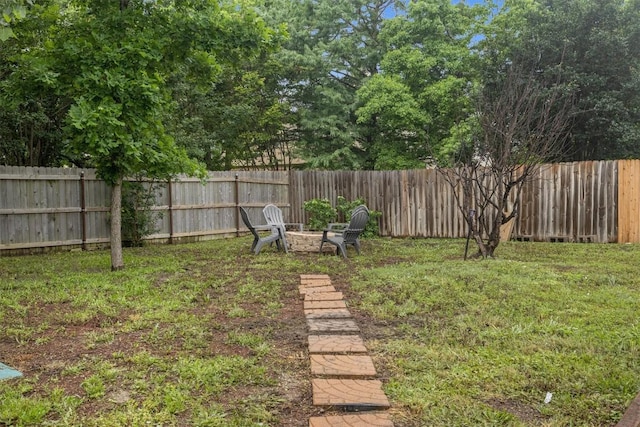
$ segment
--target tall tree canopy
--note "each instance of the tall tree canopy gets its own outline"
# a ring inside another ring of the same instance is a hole
[[[78,138],[89,137],[94,129],[110,129],[111,138],[120,142],[125,128],[138,143],[138,159],[153,155],[164,144],[179,145],[210,169],[227,169],[237,164],[250,165],[262,156],[275,169],[279,153],[293,151],[315,168],[379,169],[421,167],[425,161],[448,161],[481,134],[477,98],[499,87],[511,63],[535,72],[529,75],[548,84],[550,75],[562,77],[554,84],[575,94],[571,129],[560,160],[605,159],[640,156],[640,0],[506,0],[474,7],[444,0],[257,0],[246,2],[193,0],[189,2],[131,0],[118,2],[94,0],[9,0],[0,40],[0,161],[6,164],[31,165],[91,164],[99,158],[79,154]],[[272,28],[286,27],[289,37],[278,50],[286,31],[269,31],[259,16]],[[126,120],[139,115],[145,115],[143,127]],[[108,119],[119,114],[119,122]]]
[[[640,157],[640,50],[640,1],[633,0],[506,0],[503,7],[488,27],[482,44],[484,57],[490,59],[484,73],[484,80],[490,82],[499,76],[498,69],[507,62],[517,62],[538,70],[538,75],[542,78],[561,69],[562,79],[557,83],[575,91],[576,101],[573,117],[572,133],[563,151],[562,160],[610,159]]]
[[[18,38],[5,70],[9,75],[5,83],[11,86],[13,95],[22,93],[18,80],[28,74],[27,96],[17,98],[12,111],[20,112],[35,102],[35,112],[58,111],[55,124],[66,142],[62,150],[71,161],[96,167],[100,177],[112,186],[111,221],[112,270],[122,268],[120,221],[121,190],[123,178],[131,176],[166,178],[180,172],[191,174],[204,173],[204,169],[188,157],[186,151],[178,146],[164,124],[174,110],[170,80],[177,74],[194,86],[208,86],[226,68],[269,49],[274,39],[274,34],[254,12],[237,4],[197,0],[186,2],[168,0],[153,2],[142,0],[50,0],[50,4],[33,6],[40,19],[23,19],[13,27],[19,35],[18,27],[36,22],[35,28],[24,32],[31,40]],[[19,44],[33,41],[31,49],[19,49]],[[36,130],[43,126],[34,119]],[[3,103],[11,103],[10,97],[4,97]],[[47,95],[36,95],[37,90]]]
[[[371,150],[375,156],[372,166],[378,169],[393,169],[409,167],[424,167],[424,162],[432,157],[441,158],[443,154],[457,147],[462,139],[469,137],[469,124],[474,116],[473,96],[478,84],[472,40],[477,34],[477,24],[487,13],[487,9],[482,7],[468,7],[463,4],[453,5],[447,0],[417,0],[410,3],[407,14],[398,16],[386,23],[380,38],[385,44],[385,54],[381,61],[381,73],[367,80],[360,92],[360,107],[357,112],[359,123],[369,123],[368,135],[371,139]]]
[[[383,23],[388,15],[404,10],[404,2],[397,0],[354,1],[350,0],[275,0],[265,2],[265,13],[272,22],[287,22],[290,37],[277,59],[287,67],[280,80],[285,95],[298,115],[294,124],[299,136],[298,144],[299,154],[306,158],[312,167],[329,168],[371,168],[373,164],[369,157],[370,147],[367,129],[357,122],[356,111],[358,107],[357,92],[363,85],[365,81],[378,73],[385,47],[379,37]]]
[[[69,106],[69,100],[59,94],[52,86],[56,75],[47,68],[47,48],[51,46],[50,29],[56,24],[60,14],[60,6],[49,0],[44,0],[31,6],[27,15],[23,8],[22,19],[11,20],[11,36],[0,42],[0,163],[21,166],[59,166],[64,162],[62,126]]]

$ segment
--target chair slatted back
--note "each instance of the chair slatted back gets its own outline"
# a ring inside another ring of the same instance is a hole
[[[365,228],[369,218],[369,212],[366,208],[364,209],[358,209],[356,208],[352,214],[348,227],[343,231],[343,238],[345,243],[354,243],[358,238]]]

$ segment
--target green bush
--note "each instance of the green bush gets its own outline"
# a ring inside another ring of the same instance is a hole
[[[147,186],[140,182],[135,182],[123,181],[122,206],[122,238],[124,246],[133,247],[141,247],[144,243],[144,237],[157,232],[156,221],[161,218],[161,213],[150,210],[154,205],[157,191],[159,190],[160,186],[156,184],[151,184]]]
[[[337,212],[328,199],[310,199],[312,200],[304,201],[303,208],[309,215],[309,229],[314,230],[321,230],[326,228],[329,223],[335,221],[337,216]]]
[[[352,211],[359,205],[366,205],[365,200],[360,197],[350,202],[342,196],[337,196],[336,208],[333,208],[328,199],[314,199],[304,202],[303,209],[310,214],[309,227],[312,230],[321,230],[327,227],[328,223],[333,222],[337,219],[341,222],[347,223],[351,216]],[[369,210],[369,221],[361,237],[373,237],[379,235],[379,230],[378,219],[382,216],[380,211]]]

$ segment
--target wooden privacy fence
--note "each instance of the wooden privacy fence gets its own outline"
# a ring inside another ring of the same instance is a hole
[[[109,217],[111,192],[110,187],[96,177],[95,170],[87,169],[0,167],[0,251],[28,251],[34,248],[41,248],[65,246],[86,248],[106,245],[109,241],[110,232]],[[288,213],[288,176],[279,172],[258,171],[254,172],[212,172],[204,183],[197,179],[187,178],[160,184],[152,210],[159,214],[155,225],[157,232],[147,238],[163,241],[207,239],[219,236],[236,235],[241,229],[237,206],[246,206],[253,221],[262,222],[261,209],[267,203],[275,203]]]
[[[640,160],[594,161],[542,165],[523,189],[520,208],[512,231],[512,237],[521,240],[571,242],[640,242]],[[462,213],[458,210],[451,186],[436,169],[378,172],[363,171],[349,172],[329,172],[297,171],[291,172],[290,201],[294,222],[307,222],[302,207],[303,201],[315,198],[327,198],[334,203],[339,195],[351,200],[362,196],[372,209],[382,212],[380,223],[382,235],[398,237],[465,237],[468,230]]]
[[[162,241],[193,240],[233,235],[245,230],[239,219],[237,206],[247,206],[253,223],[264,223],[260,208],[270,202],[283,208],[287,222],[309,222],[302,203],[313,198],[327,198],[334,204],[340,195],[351,201],[362,196],[370,208],[382,212],[380,227],[382,236],[403,237],[465,237],[467,232],[464,218],[457,208],[451,187],[437,170],[425,169],[401,171],[317,171],[265,172],[212,172],[204,185],[197,179],[184,178],[164,184],[156,196],[154,210],[161,214],[156,225],[158,232],[148,238]],[[523,190],[521,207],[514,226],[512,237],[522,240],[588,242],[640,242],[640,160],[544,164]],[[110,188],[97,178],[94,170],[0,167],[0,251],[66,246],[83,247],[108,244],[109,238],[109,220]]]

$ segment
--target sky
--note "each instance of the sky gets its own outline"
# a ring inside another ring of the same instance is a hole
[[[451,4],[455,4],[463,2],[471,6],[473,5],[487,3],[487,1],[485,0],[451,0]],[[394,16],[393,8],[389,8],[385,13],[383,16],[386,18],[390,18]],[[498,5],[498,6],[502,5],[504,0],[495,0]]]
[[[452,0],[452,3],[455,4],[459,3],[462,1],[467,4],[469,5],[482,4],[487,2],[484,0]],[[501,0],[497,0],[498,5],[499,4],[502,4],[503,1]]]

